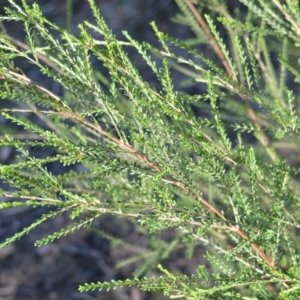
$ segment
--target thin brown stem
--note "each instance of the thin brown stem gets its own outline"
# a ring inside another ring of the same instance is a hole
[[[204,32],[208,38],[211,45],[213,49],[221,61],[225,69],[229,75],[229,76],[233,77],[233,73],[230,66],[227,61],[219,45],[214,37],[211,33],[204,18],[200,15],[192,3],[188,0],[186,0],[186,2],[188,6],[194,15],[201,26]]]

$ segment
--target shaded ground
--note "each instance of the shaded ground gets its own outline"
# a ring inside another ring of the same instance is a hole
[[[35,241],[66,226],[71,222],[67,215],[63,215],[53,220],[48,222],[14,244],[0,251],[0,300],[25,300],[30,299],[61,300],[76,299],[81,300],[104,299],[119,300],[164,299],[161,295],[150,293],[145,293],[134,287],[130,289],[105,292],[79,293],[78,286],[87,282],[124,279],[132,276],[133,272],[139,265],[138,261],[126,264],[121,267],[116,269],[116,263],[131,258],[139,256],[146,252],[149,241],[145,234],[138,232],[135,226],[128,221],[119,219],[109,216],[103,216],[92,226],[120,238],[128,244],[112,248],[109,240],[90,230],[82,230],[59,240],[54,243],[38,248],[33,247]],[[155,19],[160,29],[165,32],[177,36],[188,35],[189,31],[170,22],[169,18],[176,13],[177,9],[173,1],[158,1],[150,0],[146,1],[134,0],[129,1],[103,0],[97,2],[104,17],[117,35],[121,37],[121,30],[126,28],[136,39],[149,41],[155,43],[154,35],[148,23]],[[36,220],[44,213],[49,211],[45,208],[31,209],[18,208],[0,211],[0,243]],[[197,248],[194,256],[195,260],[186,261],[184,248],[174,253],[165,263],[170,270],[178,269],[187,274],[193,273],[202,256],[202,251]],[[63,27],[66,23],[66,2],[61,0],[53,1],[34,1],[40,4],[46,17]],[[73,23],[77,24],[85,19],[93,20],[87,1],[74,1]],[[23,40],[22,24],[11,23],[5,27],[13,37]],[[11,148],[0,149],[0,163],[10,163],[14,158],[14,152]],[[39,73],[26,63],[20,66],[32,80],[39,80]],[[152,75],[143,70],[143,65],[139,57],[133,57],[134,62],[141,69],[142,75],[150,81]],[[161,238],[168,243],[175,237],[177,231],[173,230],[163,234]],[[50,82],[42,82],[46,87],[55,92],[57,87]],[[49,168],[54,173],[59,173],[61,166],[54,165]],[[51,150],[46,153],[36,153],[37,156],[51,155]],[[5,120],[0,119],[0,126],[5,124]],[[7,102],[2,102],[0,105],[11,105]],[[74,26],[73,30],[75,34],[79,31]],[[140,247],[130,247],[137,243]],[[4,197],[1,201],[7,201]],[[147,276],[155,275],[151,273]]]

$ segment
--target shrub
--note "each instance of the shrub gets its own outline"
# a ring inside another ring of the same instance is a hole
[[[8,184],[0,193],[12,200],[0,203],[0,209],[24,206],[48,206],[51,210],[29,226],[2,243],[1,247],[7,246],[48,220],[66,212],[76,220],[74,224],[35,242],[36,246],[41,246],[90,224],[104,213],[133,219],[151,234],[177,227],[178,237],[159,258],[157,264],[162,276],[132,278],[122,281],[103,282],[81,285],[81,291],[137,285],[144,290],[158,290],[173,298],[202,299],[298,299],[300,293],[299,244],[297,235],[299,226],[298,140],[299,136],[298,93],[300,76],[297,58],[300,36],[300,13],[298,1],[292,0],[281,1],[239,0],[243,5],[231,12],[226,7],[224,0],[200,1],[205,9],[188,0],[177,0],[183,14],[175,17],[177,21],[190,26],[197,38],[191,40],[178,40],[161,32],[153,22],[153,29],[161,45],[157,48],[147,43],[139,43],[124,32],[127,42],[118,40],[107,26],[93,0],[89,0],[97,25],[85,22],[79,26],[81,36],[77,37],[44,18],[37,4],[30,6],[23,0],[21,6],[12,1],[1,21],[23,21],[27,43],[21,45],[2,32],[0,36],[0,94],[2,99],[10,99],[18,104],[18,108],[0,109],[1,115],[36,136],[33,140],[17,138],[5,126],[0,131],[6,135],[0,142],[1,147],[13,147],[20,153],[15,163],[0,166],[0,178]],[[206,263],[199,266],[194,276],[173,274],[159,264],[177,247],[186,245],[192,255],[194,247],[201,245],[206,251]],[[39,68],[40,72],[61,85],[65,91],[62,96],[54,94],[25,75],[13,62],[21,57]],[[128,46],[136,49],[160,82],[160,88],[154,88],[141,76],[126,52]],[[177,69],[188,77],[184,84],[199,84],[205,91],[192,95],[173,87],[172,75]],[[64,165],[79,163],[85,166],[85,171],[53,175],[47,169],[47,164],[56,161]],[[55,149],[56,156],[36,159],[30,152],[32,148],[43,149],[47,147]],[[91,56],[95,57],[106,67],[107,79],[92,68]],[[46,122],[42,127],[26,117],[30,112]],[[216,56],[204,54],[199,45],[209,45]],[[101,35],[101,42],[92,37],[91,29]]]

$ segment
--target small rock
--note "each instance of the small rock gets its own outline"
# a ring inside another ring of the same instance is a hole
[[[36,248],[36,253],[40,256],[48,255],[48,254],[57,252],[59,249],[58,250],[58,245],[51,243],[44,245],[40,247]]]
[[[9,245],[1,249],[0,250],[0,260],[2,260],[6,259],[14,254],[14,253],[16,249],[14,245],[12,244]]]
[[[9,158],[10,157],[12,152],[12,148],[10,147],[2,147],[4,148],[0,149],[0,161],[2,162],[6,162]]]

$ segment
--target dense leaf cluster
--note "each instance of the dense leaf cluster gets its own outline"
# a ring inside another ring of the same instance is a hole
[[[85,22],[79,25],[80,33],[78,38],[44,18],[38,4],[30,6],[23,0],[21,6],[10,0],[11,5],[0,21],[22,22],[26,35],[26,43],[18,43],[4,32],[0,33],[0,97],[17,103],[16,109],[0,109],[2,116],[26,132],[23,137],[4,126],[0,128],[0,147],[14,147],[19,154],[15,163],[0,166],[0,179],[9,184],[0,194],[12,200],[0,203],[0,209],[24,206],[48,206],[51,210],[34,223],[4,242],[1,247],[7,246],[49,219],[68,211],[71,218],[77,218],[74,224],[36,242],[38,247],[90,224],[102,214],[112,214],[135,220],[151,234],[176,227],[178,236],[168,245],[154,235],[150,247],[150,260],[141,257],[141,267],[135,275],[140,278],[83,285],[81,291],[137,285],[144,290],[158,290],[169,296],[190,299],[298,299],[300,291],[299,274],[299,240],[297,233],[299,226],[299,169],[292,163],[298,159],[299,117],[299,91],[298,50],[300,39],[300,11],[298,1],[241,0],[244,15],[237,9],[232,13],[223,0],[198,1],[176,0],[182,12],[174,20],[190,27],[197,37],[192,40],[178,40],[161,32],[153,22],[152,27],[161,45],[158,49],[149,44],[136,42],[128,33],[124,32],[125,41],[118,41],[106,24],[94,1],[89,0],[96,24]],[[147,278],[140,277],[184,244],[190,257],[197,246],[206,247],[206,264],[199,266],[195,275],[191,277],[171,273],[159,265],[162,276]],[[60,97],[29,78],[14,63],[16,58],[23,58],[38,68],[40,72],[62,86],[65,93]],[[159,87],[154,87],[145,81],[126,53],[127,46],[135,48],[159,81]],[[172,72],[181,71],[188,79],[183,83],[205,85],[207,91],[201,94],[188,95],[174,87]],[[53,175],[47,170],[47,164],[57,161],[66,166],[77,163],[85,165],[85,171]],[[56,156],[36,159],[31,153],[31,149],[45,149],[49,147],[56,150]],[[91,56],[96,57],[105,67],[106,76],[92,68]],[[125,242],[104,232],[100,232],[115,245]],[[44,126],[37,125],[27,114],[35,115],[44,122]],[[215,57],[208,56],[204,49],[208,44]],[[226,38],[220,34],[220,28],[225,28]],[[94,32],[101,36],[101,40],[94,39]],[[295,83],[288,79],[293,75]]]

